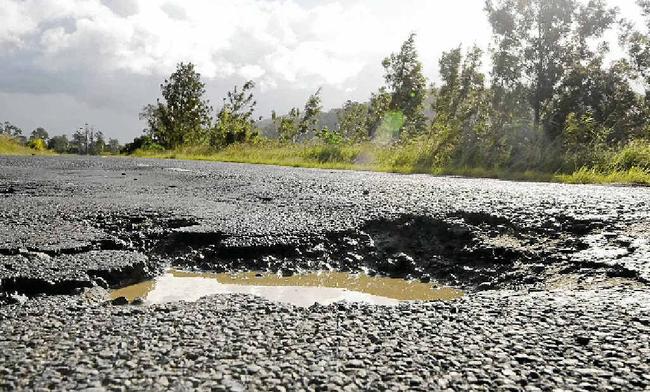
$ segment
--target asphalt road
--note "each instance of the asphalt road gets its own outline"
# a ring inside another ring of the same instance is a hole
[[[112,158],[54,157],[0,158],[0,389],[180,389],[209,388],[226,390],[305,389],[388,389],[629,390],[650,388],[650,188],[584,186],[284,168],[250,165]],[[450,303],[417,303],[391,308],[362,305],[338,305],[297,308],[245,296],[215,296],[193,303],[147,306],[114,306],[81,293],[95,286],[115,288],[156,276],[169,265],[210,271],[263,270],[292,274],[304,270],[335,269],[438,282],[466,290],[465,298]],[[25,303],[14,303],[14,292],[30,297]]]

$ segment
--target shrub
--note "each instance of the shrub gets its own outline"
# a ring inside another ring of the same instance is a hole
[[[323,145],[319,144],[305,148],[303,155],[305,158],[314,160],[320,163],[354,163],[359,153],[359,148],[354,146],[348,146],[340,144],[325,144]]]
[[[613,170],[626,171],[634,168],[638,168],[650,172],[650,144],[648,141],[640,140],[635,140],[626,145],[626,146],[612,155],[610,165]]]
[[[121,151],[122,153],[131,154],[138,150],[150,151],[157,152],[161,152],[166,150],[162,145],[155,143],[151,137],[147,135],[143,135],[134,139],[133,143],[128,143],[123,147]]]
[[[37,138],[30,140],[27,144],[27,146],[37,151],[46,151],[47,149],[47,145],[45,141],[41,138]]]

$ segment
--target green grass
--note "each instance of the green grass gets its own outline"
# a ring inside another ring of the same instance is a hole
[[[55,155],[51,151],[45,150],[39,150],[33,149],[23,145],[18,142],[13,138],[5,135],[0,135],[0,155],[20,156],[43,155]]]
[[[136,150],[132,155],[138,157],[166,159],[196,160],[247,163],[297,167],[388,172],[411,174],[453,175],[480,178],[490,178],[519,181],[558,182],[576,184],[609,184],[613,183],[650,185],[650,169],[634,167],[618,169],[630,162],[637,163],[644,160],[644,150],[637,147],[627,151],[623,150],[613,157],[617,160],[609,169],[600,171],[584,168],[570,174],[558,174],[533,171],[517,172],[501,169],[494,169],[471,167],[438,167],[431,158],[432,154],[430,147],[417,143],[395,146],[382,146],[374,144],[339,145],[309,144],[283,144],[271,141],[254,144],[237,144],[218,150],[202,147],[187,147],[169,151],[158,151]]]
[[[627,170],[616,170],[605,172],[601,172],[594,169],[583,168],[571,174],[565,175],[556,175],[555,180],[559,182],[575,184],[624,184],[643,185],[650,186],[650,172],[637,167],[633,167]]]

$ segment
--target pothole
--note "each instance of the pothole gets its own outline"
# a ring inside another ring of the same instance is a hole
[[[147,304],[156,304],[181,301],[195,301],[208,295],[225,294],[250,294],[275,302],[286,303],[303,307],[311,306],[315,303],[326,305],[341,301],[391,306],[408,301],[436,301],[457,299],[463,296],[463,291],[446,287],[436,287],[431,284],[384,277],[373,277],[363,274],[352,274],[326,271],[286,276],[259,272],[225,273],[207,273],[193,272],[171,269],[158,278],[116,290],[111,293],[112,299],[124,297],[131,301],[140,298]]]

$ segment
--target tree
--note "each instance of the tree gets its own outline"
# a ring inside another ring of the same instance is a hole
[[[85,155],[95,155],[100,154],[104,151],[105,143],[103,133],[86,123],[84,126],[79,128],[72,136],[69,146],[70,152]]]
[[[630,82],[634,74],[627,62],[619,61],[608,67],[604,67],[605,53],[601,53],[584,66],[580,64],[573,67],[561,83],[557,93],[552,102],[548,121],[550,126],[560,128],[567,132],[567,124],[569,115],[573,115],[573,125],[577,124],[580,119],[589,118],[591,123],[609,129],[607,142],[611,144],[619,142],[626,142],[631,138],[641,136],[645,123],[645,115],[642,103],[637,94],[632,88]],[[563,134],[564,140],[569,136]]]
[[[7,121],[3,122],[5,123],[0,123],[0,133],[9,136],[16,137],[21,136],[23,132],[22,129]]]
[[[89,151],[90,155],[99,155],[105,152],[106,148],[106,144],[104,136],[102,132],[93,128],[91,128],[92,131],[90,140]]]
[[[599,163],[601,157],[611,130],[596,122],[589,112],[580,116],[570,112],[567,118],[565,128],[563,135],[563,147],[565,151],[564,167],[570,171],[574,171],[586,166],[593,167]]]
[[[111,137],[108,141],[107,146],[108,150],[113,154],[116,154],[120,152],[121,148],[121,146],[118,139],[112,138]]]
[[[399,53],[395,53],[384,59],[382,64],[385,69],[385,78],[391,97],[389,110],[402,113],[405,119],[403,130],[410,135],[422,134],[426,128],[426,119],[424,115],[424,101],[426,97],[427,80],[422,73],[422,65],[419,60],[415,46],[415,36],[413,32],[403,44]]]
[[[489,92],[485,84],[485,76],[480,70],[481,66],[482,50],[475,46],[464,56],[460,47],[444,53],[439,62],[442,83],[437,92],[433,106],[434,116],[432,127],[434,135],[438,144],[436,152],[439,163],[446,164],[452,159],[456,165],[486,165],[487,148],[496,142],[488,134],[490,115]]]
[[[342,134],[340,130],[331,130],[326,126],[319,130],[316,136],[321,142],[327,145],[338,145],[344,142],[345,138],[343,134]]]
[[[160,85],[164,103],[159,102],[154,106],[146,106],[140,116],[148,122],[149,130],[152,134],[154,141],[168,148],[174,148],[186,144],[200,144],[205,142],[211,121],[211,108],[208,101],[203,98],[205,91],[205,85],[201,80],[200,74],[196,72],[193,64],[180,62],[173,74]]]
[[[303,111],[303,115],[298,125],[298,135],[304,135],[310,132],[316,133],[317,131],[316,127],[318,122],[319,116],[322,110],[321,97],[320,99],[321,88],[318,88],[314,94],[310,95],[306,103]]]
[[[161,109],[163,106],[159,104],[149,104],[144,106],[139,115],[139,119],[146,121],[147,127],[142,131],[152,139],[162,137],[165,131],[163,127],[162,120],[162,111]]]
[[[272,112],[272,120],[276,125],[280,141],[285,142],[295,142],[297,138],[298,134],[298,127],[300,120],[300,110],[294,107],[290,110],[288,114],[284,116],[279,116],[274,112]]]
[[[343,135],[347,139],[354,142],[359,142],[367,140],[370,136],[367,127],[368,105],[348,100],[344,105],[338,116],[339,128],[339,133]]]
[[[60,136],[55,136],[51,137],[48,141],[48,148],[60,154],[68,152],[70,145],[67,135],[62,135]]]
[[[626,48],[631,60],[631,63],[644,85],[645,90],[646,106],[650,100],[650,37],[647,32],[650,31],[650,0],[637,0],[637,4],[640,8],[641,13],[645,20],[645,32],[637,30],[631,22],[627,21],[623,21],[621,30],[620,41],[621,45]]]
[[[615,20],[616,14],[615,9],[607,9],[604,0],[592,0],[585,4],[577,0],[486,0],[486,9],[493,32],[493,68],[492,75],[496,98],[501,110],[517,101],[519,97],[526,97],[533,114],[533,123],[536,128],[540,125],[559,84],[573,64],[591,58],[590,44],[592,40],[602,36]]]
[[[322,109],[321,99],[320,97],[321,89],[319,88],[315,93],[309,96],[303,111],[293,107],[286,116],[279,116],[274,112],[272,112],[272,120],[277,128],[279,137],[282,142],[289,142],[293,143],[297,142],[299,138],[309,133],[313,133],[313,136],[318,136],[319,131],[317,127]]]
[[[442,82],[442,84],[437,93],[434,105],[434,113],[437,118],[447,118],[455,115],[458,105],[460,90],[460,77],[462,57],[462,51],[460,47],[443,53],[439,62],[439,72]]]
[[[87,133],[83,127],[73,133],[70,143],[70,152],[82,155],[88,154],[87,144],[88,145],[87,137]]]
[[[368,112],[366,122],[366,127],[371,138],[376,138],[378,130],[384,121],[386,114],[390,111],[391,96],[383,86],[376,93],[372,93],[371,96],[368,108]],[[390,139],[394,136],[391,132]]]
[[[47,142],[49,136],[47,131],[43,128],[39,127],[32,131],[32,132],[30,136],[30,140],[41,139]]]
[[[236,143],[248,142],[255,139],[258,134],[253,116],[256,104],[252,91],[256,85],[251,80],[244,84],[240,91],[236,85],[233,90],[228,92],[222,108],[218,114],[216,119],[215,126],[212,131],[210,143],[213,146],[218,147]]]

